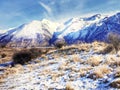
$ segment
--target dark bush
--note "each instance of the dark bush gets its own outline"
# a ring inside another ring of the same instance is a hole
[[[107,37],[109,42],[111,43],[114,48],[116,52],[117,53],[119,49],[120,41],[120,34],[119,33],[111,32],[109,33],[108,33]]]
[[[32,57],[32,56],[31,52],[27,51],[22,51],[15,53],[12,58],[13,60],[14,65],[15,64],[19,64],[23,65],[28,62],[31,61]]]
[[[109,45],[105,47],[104,50],[103,50],[97,53],[100,54],[107,54],[111,52],[112,52],[113,48],[113,46],[111,45]]]
[[[31,58],[33,59],[39,57],[37,56],[41,56],[42,52],[39,48],[32,48],[28,50],[31,52],[32,56]]]
[[[2,55],[1,53],[1,58],[5,58],[7,56],[4,52]]]
[[[4,44],[0,44],[0,48],[5,48],[7,46]]]
[[[61,43],[57,43],[56,46],[58,48],[62,48],[63,46],[63,44]]]
[[[61,48],[66,45],[66,44],[64,40],[59,40],[55,42],[55,47],[57,48]]]

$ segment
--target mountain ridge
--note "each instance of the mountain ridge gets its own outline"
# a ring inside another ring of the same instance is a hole
[[[53,33],[56,29],[58,24],[45,19],[41,21],[39,21],[35,20],[29,23],[25,24],[22,25],[18,27],[7,31],[7,32],[0,35],[0,43],[5,44],[7,44],[9,46],[21,47],[23,46],[27,47],[28,46],[40,46],[49,45],[48,42],[50,38],[51,38]]]
[[[101,18],[100,17],[96,19],[88,19],[88,18],[92,18],[90,17],[86,18],[86,19],[84,17],[83,20],[84,18],[83,23],[85,23],[85,25],[82,25],[84,26],[80,28],[79,26],[78,30],[69,32],[68,31],[70,28],[66,26],[66,28],[65,29],[60,31],[61,32],[56,32],[53,34],[53,38],[51,39],[50,43],[54,42],[60,39],[61,39],[61,35],[62,37],[66,42],[66,43],[71,44],[79,42],[86,42],[90,43],[94,41],[101,41],[105,42],[109,41],[107,39],[107,34],[112,31],[115,31],[120,32],[120,13],[117,13],[117,14],[110,16],[105,16]],[[95,18],[95,16],[102,16],[98,14],[99,15],[94,15],[93,17]],[[80,22],[78,22],[78,27],[81,23],[81,19]],[[73,25],[74,23],[72,25],[76,27],[77,25]],[[64,34],[66,30],[67,34]],[[86,21],[85,21],[87,19],[87,23]]]
[[[116,14],[111,16],[107,16],[99,14],[96,14],[92,16],[83,18],[72,18],[61,24],[59,23],[57,23],[44,19],[41,21],[33,20],[32,22],[25,24],[22,25],[16,28],[8,30],[5,34],[5,32],[0,34],[0,44],[5,44],[9,46],[19,47],[22,46],[48,46],[54,44],[56,41],[63,40],[68,44],[71,44],[81,42],[85,42],[90,43],[96,41],[100,41],[107,42],[107,34],[112,31],[115,31],[120,32],[120,13],[118,13]]]

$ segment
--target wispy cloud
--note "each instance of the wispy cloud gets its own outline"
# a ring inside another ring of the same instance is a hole
[[[39,3],[46,11],[49,15],[52,15],[52,9],[47,5],[42,2],[39,2]]]

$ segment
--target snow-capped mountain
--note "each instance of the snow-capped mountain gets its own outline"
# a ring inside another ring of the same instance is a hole
[[[69,44],[81,42],[85,42],[102,41],[107,41],[107,36],[108,32],[114,31],[120,33],[120,13],[117,13],[117,14],[110,16],[108,16],[97,14],[93,16],[84,18],[72,18],[65,22],[61,24],[60,24],[46,20],[45,19],[41,21],[37,21],[35,20],[29,23],[25,24],[22,25],[16,28],[12,29],[9,30],[5,32],[0,34],[0,44],[6,44],[9,46],[44,46],[48,45],[53,44],[57,41],[63,40],[66,41],[67,44]]]
[[[53,36],[51,40],[50,39],[50,43],[56,42],[54,41],[61,39],[59,40],[63,40],[63,39],[69,44],[80,42],[82,41],[83,42],[103,41],[107,41],[107,37],[106,37],[108,32],[113,31],[115,31],[120,32],[120,13],[118,13],[112,16],[105,16],[105,15],[103,16],[99,14],[97,14],[93,16],[86,18],[73,18],[69,20],[62,25],[62,28],[58,28],[59,30],[53,34]]]
[[[11,29],[7,31],[7,32],[0,35],[0,43],[9,45],[10,46],[31,46],[48,45],[48,42],[50,38],[51,38],[53,33],[56,29],[58,25],[57,23],[52,22],[45,19],[41,20],[43,21],[39,21],[35,20],[29,23],[25,24],[22,25],[17,28]]]

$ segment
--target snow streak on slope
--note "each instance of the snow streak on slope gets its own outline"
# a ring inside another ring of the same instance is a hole
[[[52,43],[59,39],[63,38],[68,44],[76,43],[80,41],[85,42],[101,41],[107,41],[107,37],[106,37],[108,33],[108,32],[115,31],[120,32],[120,13],[118,13],[112,16],[102,16],[99,14],[95,15],[91,17],[85,18],[75,18],[71,19],[66,22],[65,21],[64,27],[60,30],[54,33],[54,34],[51,40],[50,39],[50,43]]]
[[[89,26],[94,23],[96,23],[100,21],[100,20],[104,18],[102,16],[98,14],[98,15],[93,16],[89,18],[73,18],[69,20],[67,20],[71,22],[67,22],[67,24],[65,21],[64,26],[63,33],[61,35],[60,34],[58,38],[64,37],[65,36],[69,33],[74,32],[76,32]],[[72,21],[70,21],[70,20],[71,20]]]
[[[44,34],[45,31],[50,30],[48,31],[50,34],[54,34],[52,33],[56,30],[57,24],[53,24],[53,23],[49,21],[44,19],[44,20],[40,22],[40,21],[35,20],[30,23],[26,25],[23,25],[25,26],[21,29],[23,30],[21,30],[17,33],[16,33],[14,37],[19,37],[17,38],[21,37],[34,38],[36,38],[36,33],[39,33]]]

